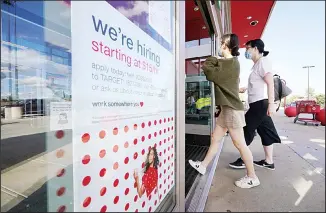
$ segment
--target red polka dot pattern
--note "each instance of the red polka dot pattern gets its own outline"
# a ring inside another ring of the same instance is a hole
[[[173,175],[174,165],[174,119],[172,115],[140,121],[138,117],[131,123],[112,126],[101,125],[103,129],[99,129],[95,132],[87,130],[79,136],[81,142],[78,146],[82,153],[79,157],[80,164],[79,173],[83,175],[79,180],[80,186],[79,193],[78,192],[80,211],[96,210],[102,212],[118,212],[127,211],[154,212],[159,205],[158,201],[163,199],[173,186],[174,174]],[[137,192],[137,184],[134,178],[134,170],[137,169],[139,177],[139,183],[142,184],[142,179],[145,166],[145,161],[152,147],[156,148],[159,158],[160,163],[156,175],[158,179],[158,191],[154,186],[152,190],[146,190],[145,194],[140,198]],[[57,196],[65,196],[66,189],[61,185],[57,191]],[[64,151],[59,150],[56,155],[58,158],[66,156]],[[64,176],[66,170],[62,169],[57,172],[57,177]],[[64,134],[58,132],[54,135],[59,139],[64,137]],[[66,208],[63,204],[64,207],[58,206],[58,208]]]

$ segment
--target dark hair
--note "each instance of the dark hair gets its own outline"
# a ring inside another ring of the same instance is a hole
[[[240,55],[239,50],[239,39],[237,35],[235,34],[227,34],[223,35],[221,39],[223,44],[224,42],[229,49],[230,49],[232,56],[238,56]]]
[[[154,152],[154,158],[153,167],[156,169],[158,169],[159,161],[158,155],[157,151],[155,147],[151,147],[148,152],[145,164],[144,173],[146,173],[150,166],[149,159],[148,160],[151,151],[153,150]]]
[[[269,53],[269,51],[265,51],[264,49],[264,45],[265,46],[263,41],[260,39],[253,39],[255,40],[251,40],[246,43],[247,47],[249,45],[254,48],[255,46],[258,49],[259,53],[263,54],[263,56],[267,56]]]

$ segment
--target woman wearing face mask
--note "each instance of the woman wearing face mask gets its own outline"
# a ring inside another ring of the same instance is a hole
[[[264,160],[254,162],[255,165],[269,169],[274,171],[275,167],[273,161],[273,143],[281,143],[281,140],[276,130],[273,122],[270,116],[275,112],[274,93],[274,83],[271,65],[266,57],[269,52],[264,50],[264,43],[260,38],[246,42],[246,48],[245,57],[253,61],[254,62],[248,82],[248,88],[241,88],[240,92],[248,91],[248,97],[249,109],[245,115],[246,126],[244,128],[244,133],[247,145],[249,146],[253,140],[255,135],[255,130],[260,135],[264,148],[265,156]],[[234,162],[229,164],[230,167],[235,168],[245,168],[244,162],[241,157]]]
[[[244,160],[247,170],[247,175],[235,182],[235,185],[242,188],[251,188],[260,185],[260,182],[255,173],[252,154],[250,150],[247,146],[244,138],[243,127],[245,126],[244,109],[243,105],[239,97],[239,85],[240,65],[237,56],[239,56],[239,43],[238,36],[234,34],[227,34],[222,37],[222,40],[219,55],[221,59],[214,57],[208,57],[202,68],[208,81],[214,82],[215,92],[215,104],[220,109],[219,114],[216,120],[216,126],[212,135],[211,142],[208,152],[205,158],[202,162],[189,160],[190,165],[202,174],[206,174],[206,168],[216,154],[217,153],[220,141],[227,131],[228,131],[236,148],[239,150],[241,156]]]

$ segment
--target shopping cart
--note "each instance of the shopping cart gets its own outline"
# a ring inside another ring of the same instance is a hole
[[[295,123],[298,121],[300,121],[304,123],[304,125],[307,125],[308,123],[318,126],[322,123],[321,122],[316,120],[316,112],[317,114],[320,110],[320,106],[318,105],[317,105],[316,101],[310,100],[307,100],[303,101],[296,101],[296,116],[294,120],[294,124]],[[299,118],[300,113],[301,114],[312,114],[312,118]]]

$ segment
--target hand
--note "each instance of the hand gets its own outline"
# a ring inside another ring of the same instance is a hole
[[[242,87],[239,89],[239,93],[245,93],[247,89],[246,87]]]
[[[134,173],[133,175],[135,180],[139,179],[138,178],[138,172],[135,168]]]
[[[268,116],[272,116],[276,111],[275,104],[273,103],[269,103],[267,113]]]

